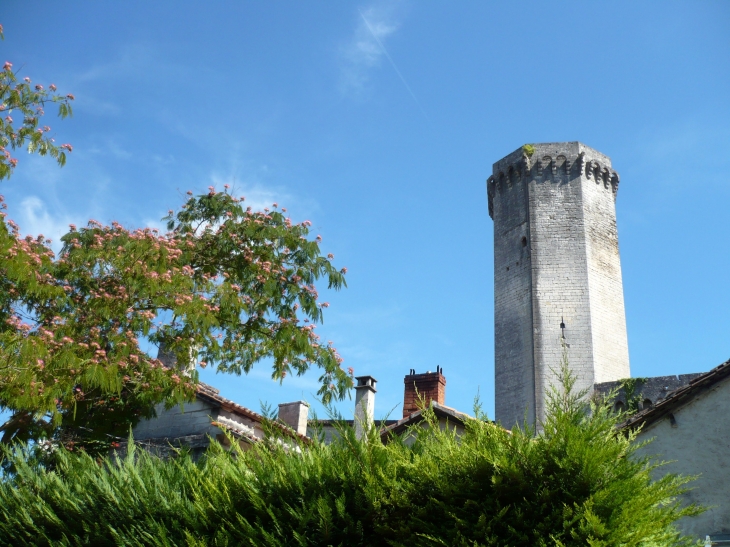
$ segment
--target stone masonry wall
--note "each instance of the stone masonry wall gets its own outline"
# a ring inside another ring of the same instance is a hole
[[[563,333],[565,336],[565,349],[572,369],[577,377],[577,389],[593,385],[592,348],[585,235],[580,174],[578,169],[565,170],[564,159],[558,160],[558,156],[577,157],[577,151],[565,150],[564,145],[543,145],[536,147],[533,162],[536,167],[529,177],[531,242],[533,257],[533,291],[532,295],[536,386],[536,412],[539,421],[544,416],[547,392],[557,381],[557,373],[563,357]],[[567,326],[561,330],[561,322]]]
[[[147,420],[142,420],[133,430],[134,440],[141,440],[157,438],[173,438],[194,435],[200,435],[209,434],[213,437],[220,433],[219,429],[211,425],[211,421],[216,419],[219,410],[206,402],[198,400],[190,403],[186,403],[183,410],[178,405],[168,409],[164,409],[164,404],[159,404],[155,408],[158,417]]]
[[[586,180],[581,184],[587,257],[589,293],[591,313],[591,332],[594,355],[595,383],[629,377],[629,361],[627,335],[616,217],[615,212],[615,201],[618,184],[611,184],[610,162],[600,168],[595,165],[585,167]]]
[[[620,403],[625,410],[629,407],[629,398],[638,398],[640,410],[654,405],[661,401],[674,391],[689,384],[704,373],[690,373],[688,374],[642,378],[636,379],[635,393],[625,393],[621,380],[598,383],[594,386],[594,392],[606,398],[613,390],[617,392],[612,404]]]
[[[490,212],[494,219],[495,358],[497,365],[495,369],[495,406],[496,418],[507,428],[526,419],[530,422],[535,421],[535,382],[533,356],[532,279],[531,251],[526,182],[513,170],[506,173],[502,185],[502,191],[490,194]]]
[[[495,223],[495,345],[496,419],[506,427],[522,422],[526,409],[528,420],[533,423],[544,416],[546,394],[554,381],[565,350],[571,367],[578,379],[577,388],[592,388],[595,381],[607,381],[629,376],[623,297],[616,229],[614,200],[619,178],[611,169],[610,158],[578,142],[534,144],[534,154],[529,156],[519,149],[496,163],[488,183],[490,211]]]

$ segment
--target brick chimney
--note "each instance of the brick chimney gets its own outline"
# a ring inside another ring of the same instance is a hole
[[[442,373],[442,368],[437,366],[437,371],[433,372],[429,371],[421,374],[416,374],[414,369],[411,369],[409,375],[405,376],[404,380],[405,388],[403,410],[403,418],[407,417],[412,413],[420,410],[419,406],[421,398],[427,406],[432,400],[439,404],[443,405],[445,401],[445,390],[446,380]]]

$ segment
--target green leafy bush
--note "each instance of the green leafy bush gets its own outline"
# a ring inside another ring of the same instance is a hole
[[[140,450],[130,451],[124,458],[101,460],[60,450],[53,470],[29,457],[28,450],[14,452],[14,473],[0,484],[0,542],[5,545],[286,546],[446,545],[451,546],[650,546],[691,545],[691,540],[679,536],[672,523],[682,516],[698,513],[698,507],[681,508],[676,499],[689,479],[669,475],[657,481],[651,481],[652,463],[636,455],[637,443],[616,430],[614,417],[605,407],[593,406],[589,414],[572,387],[572,378],[565,372],[566,390],[552,392],[548,417],[539,435],[527,429],[510,433],[483,419],[471,420],[460,438],[451,430],[438,428],[435,416],[427,412],[432,427],[413,429],[408,444],[398,437],[383,445],[374,429],[366,441],[357,441],[352,431],[343,427],[340,438],[330,445],[318,443],[298,450],[275,442],[261,443],[248,452],[228,452],[217,445],[197,463],[185,454],[171,460],[160,460]]]

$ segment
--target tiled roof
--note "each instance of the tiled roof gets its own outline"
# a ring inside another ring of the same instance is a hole
[[[212,403],[232,413],[249,419],[259,423],[263,423],[265,419],[263,416],[249,409],[221,396],[219,390],[207,384],[201,382],[196,385],[197,396],[201,399]],[[271,422],[273,426],[277,428],[288,436],[296,438],[305,443],[310,443],[311,439],[298,433],[289,427],[279,422]],[[231,426],[225,428],[231,430]]]
[[[396,435],[401,433],[410,426],[419,423],[424,419],[422,409],[412,413],[408,416],[382,429],[380,433],[382,439],[386,439],[391,434]],[[462,424],[471,417],[452,408],[438,403],[432,400],[430,405],[437,417],[447,419]]]
[[[639,427],[649,425],[663,418],[676,409],[686,404],[719,382],[730,377],[730,359],[707,372],[693,379],[689,384],[670,393],[662,400],[653,406],[633,415],[619,427],[623,429],[635,429]]]
[[[212,424],[231,433],[236,437],[244,439],[251,443],[258,442],[260,439],[256,437],[254,428],[227,418],[223,416],[219,416],[217,420],[213,421]]]

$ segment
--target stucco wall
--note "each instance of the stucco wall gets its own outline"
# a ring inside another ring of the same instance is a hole
[[[730,534],[730,378],[720,382],[688,404],[672,413],[676,422],[676,427],[672,427],[668,416],[644,429],[639,436],[639,440],[654,438],[653,442],[642,449],[642,453],[656,455],[663,460],[672,462],[655,471],[657,478],[669,472],[701,476],[691,484],[693,489],[684,496],[685,500],[710,507],[704,514],[680,521],[679,526],[684,532],[702,539],[707,535]]]

